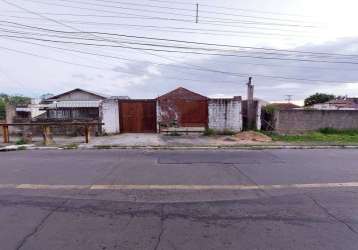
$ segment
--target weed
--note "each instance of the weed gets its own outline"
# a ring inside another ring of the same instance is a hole
[[[203,136],[213,136],[217,135],[217,131],[213,129],[207,128],[206,128],[203,134],[205,135]]]
[[[95,145],[94,147],[97,149],[110,149],[113,147],[110,145]]]
[[[310,132],[300,135],[279,135],[272,133],[265,133],[269,136],[275,141],[296,142],[326,142],[349,143],[358,143],[358,130],[339,130],[332,128],[323,128],[318,131],[314,132]]]
[[[26,141],[23,139],[19,139],[14,143],[17,145],[22,145],[26,144]]]

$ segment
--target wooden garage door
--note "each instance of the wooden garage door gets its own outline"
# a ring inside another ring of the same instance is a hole
[[[208,123],[208,106],[207,101],[192,100],[181,100],[176,103],[178,111],[180,114],[180,120],[181,126],[186,127],[206,127]]]
[[[120,129],[122,133],[152,133],[157,131],[156,124],[156,100],[131,100],[133,101],[127,100],[129,101],[123,101],[119,103],[120,117]]]

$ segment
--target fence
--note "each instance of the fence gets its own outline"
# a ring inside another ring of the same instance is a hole
[[[358,110],[283,110],[275,112],[273,124],[274,124],[274,130],[281,134],[298,134],[311,131],[315,131],[324,128],[333,128],[341,130],[348,129],[358,129]]]
[[[3,141],[4,143],[8,143],[10,142],[10,138],[9,127],[31,127],[29,128],[37,127],[42,129],[42,133],[44,140],[44,144],[46,145],[51,144],[53,143],[51,130],[52,127],[61,127],[72,126],[83,127],[84,129],[85,142],[88,143],[90,138],[91,132],[91,128],[103,125],[102,123],[78,122],[80,123],[69,123],[59,122],[57,123],[4,123],[0,124],[1,129],[2,131]],[[28,140],[32,141],[32,135],[31,130],[29,131],[25,131],[22,133],[22,137],[27,141]]]

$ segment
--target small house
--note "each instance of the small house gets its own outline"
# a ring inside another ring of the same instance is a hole
[[[43,100],[43,104],[47,104],[44,109],[46,112],[46,116],[42,118],[49,120],[70,120],[68,121],[77,120],[99,120],[100,118],[99,108],[103,100],[107,99],[108,96],[90,91],[85,90],[78,88],[75,89]]]

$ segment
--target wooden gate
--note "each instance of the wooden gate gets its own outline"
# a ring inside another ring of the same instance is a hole
[[[207,101],[196,100],[190,101],[192,100],[178,100],[176,103],[178,113],[180,114],[180,125],[184,127],[206,127],[208,123],[208,106]]]
[[[156,120],[156,100],[124,100],[119,102],[120,122],[120,129],[121,133],[154,133],[157,131]]]

